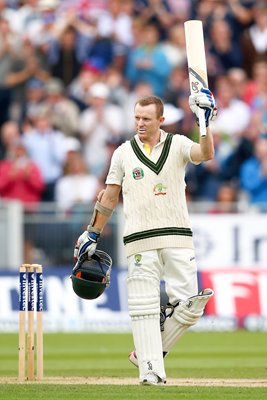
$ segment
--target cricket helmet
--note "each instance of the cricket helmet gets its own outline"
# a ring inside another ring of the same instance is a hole
[[[100,250],[96,250],[94,254],[89,258],[87,254],[82,256],[77,262],[74,268],[71,276],[73,289],[76,294],[80,297],[84,299],[95,299],[99,297],[110,284],[110,279],[112,264],[112,260],[110,256],[105,252]]]

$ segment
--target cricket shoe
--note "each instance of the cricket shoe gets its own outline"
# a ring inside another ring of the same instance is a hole
[[[139,368],[138,361],[138,359],[135,351],[133,351],[129,353],[128,358],[131,363],[138,368]],[[163,359],[167,354],[167,352],[163,352]]]
[[[135,351],[133,351],[129,353],[128,358],[130,362],[138,368],[139,367],[138,362],[137,356]]]
[[[162,385],[166,384],[166,380],[161,379],[159,376],[152,372],[149,372],[145,377],[140,383],[142,385],[150,385],[148,386]]]

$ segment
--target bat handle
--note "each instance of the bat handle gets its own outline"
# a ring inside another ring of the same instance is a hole
[[[205,113],[204,109],[199,109],[199,122],[200,136],[206,136],[206,128]]]

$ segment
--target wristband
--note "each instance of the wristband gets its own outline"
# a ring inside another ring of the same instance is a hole
[[[99,235],[100,235],[102,230],[99,229],[94,227],[90,224],[87,226],[87,229],[88,233],[93,232]]]

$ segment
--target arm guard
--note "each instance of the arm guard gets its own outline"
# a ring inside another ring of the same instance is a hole
[[[94,228],[94,226],[93,226],[95,221],[97,212],[109,218],[112,216],[114,210],[104,206],[105,205],[102,205],[100,201],[104,193],[104,189],[103,191],[101,191],[95,204],[93,214],[89,224],[87,227],[87,231],[90,232],[95,232],[99,234],[101,233],[101,230]]]

